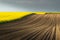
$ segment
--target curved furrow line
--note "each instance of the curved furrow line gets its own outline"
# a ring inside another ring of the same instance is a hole
[[[54,23],[52,23],[53,21],[52,22],[50,21],[52,26],[51,27],[50,31],[49,29],[48,32],[47,31],[41,39],[44,40],[50,40],[51,38],[50,39],[51,35],[51,34],[53,26],[52,24]],[[49,26],[48,25],[48,27],[49,27]]]
[[[39,38],[42,39],[43,37],[42,37],[48,30],[47,30],[47,27],[46,30],[43,30],[42,33],[39,35],[40,37]],[[46,31],[44,34],[43,31]],[[48,28],[49,28],[49,25]],[[52,26],[51,27],[52,28]],[[43,35],[42,34],[43,33]],[[51,25],[51,24],[50,24]],[[41,36],[42,35],[42,36]]]
[[[44,40],[44,37],[45,37],[45,40],[47,40],[49,38],[50,31],[49,30],[51,30],[52,28],[49,29],[48,30],[45,30],[46,32],[43,33],[43,34],[41,34],[42,35],[41,38],[39,39]],[[46,33],[47,33],[47,34]],[[46,34],[46,35],[45,35]]]
[[[44,33],[44,36],[46,33],[48,33],[49,30],[51,30],[51,28],[49,28],[50,29],[46,28],[45,30],[41,31],[38,33],[36,35],[29,39],[29,40],[35,40],[36,37],[38,37],[39,35],[41,33],[41,34]],[[45,36],[42,37],[41,35],[42,39],[43,39],[43,37],[45,37]],[[48,30],[47,29],[48,29]],[[46,32],[45,32],[46,31]],[[42,33],[41,32],[42,32]],[[38,36],[37,35],[38,35]]]
[[[44,40],[46,40],[47,37],[49,38],[51,34],[51,30],[52,28],[51,26],[50,30],[47,31],[41,39]],[[48,35],[49,36],[47,36],[47,35]]]

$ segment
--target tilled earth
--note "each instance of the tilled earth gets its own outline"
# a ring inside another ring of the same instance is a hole
[[[9,22],[4,24],[0,24],[0,40],[60,40],[60,14],[35,14],[27,16],[20,20]]]

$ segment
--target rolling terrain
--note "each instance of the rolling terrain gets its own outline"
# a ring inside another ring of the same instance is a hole
[[[14,21],[13,21],[6,23],[8,22],[0,24],[0,40],[60,40],[60,14],[51,14],[45,13],[47,14],[33,14],[26,16],[21,19]]]

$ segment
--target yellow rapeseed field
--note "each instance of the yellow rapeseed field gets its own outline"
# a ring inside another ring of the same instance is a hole
[[[8,21],[13,20],[19,18],[20,18],[29,14],[33,13],[33,12],[4,12],[0,12],[0,22],[3,21]],[[45,14],[45,12],[35,12],[34,13],[39,14]]]

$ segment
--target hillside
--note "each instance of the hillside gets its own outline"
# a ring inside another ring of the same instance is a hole
[[[7,22],[9,23],[6,22],[5,24],[1,24],[0,27],[0,40],[60,40],[60,14],[51,14],[45,13],[47,14],[31,14],[27,16],[23,17],[23,18],[15,21]]]

